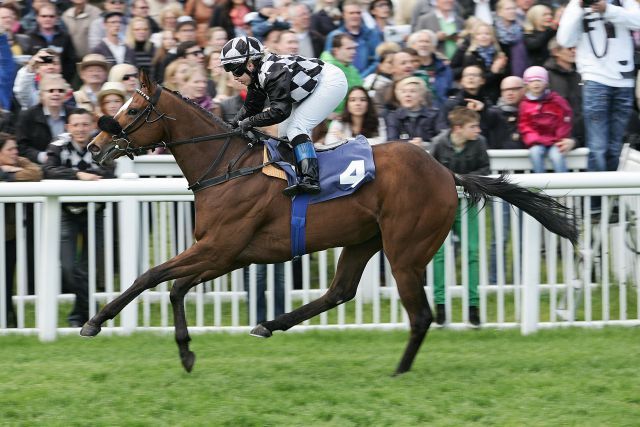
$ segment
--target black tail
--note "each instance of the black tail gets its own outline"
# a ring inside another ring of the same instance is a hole
[[[485,177],[487,176],[453,174],[456,185],[462,186],[469,197],[471,204],[476,205],[481,202],[485,202],[488,197],[496,196],[521,209],[536,219],[546,228],[552,232],[568,239],[576,246],[578,238],[578,232],[575,215],[570,209],[541,192],[534,192],[510,182],[504,174],[497,178]]]

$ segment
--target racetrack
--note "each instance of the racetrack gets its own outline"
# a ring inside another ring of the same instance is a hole
[[[180,366],[172,336],[143,333],[127,337],[100,336],[90,340],[68,335],[53,343],[41,344],[36,337],[0,336],[0,425],[92,425],[150,425],[307,426],[536,425],[604,425],[611,426],[638,425],[640,414],[640,384],[637,364],[640,359],[640,331],[636,328],[546,330],[525,338],[517,331],[460,331],[438,330],[430,332],[411,372],[395,379],[390,376],[406,343],[406,332],[321,331],[305,333],[279,333],[266,341],[243,335],[213,334],[193,335],[192,347],[197,356],[194,372],[186,374]]]

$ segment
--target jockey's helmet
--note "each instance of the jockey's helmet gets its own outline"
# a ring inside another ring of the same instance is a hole
[[[245,36],[243,37],[237,37],[230,40],[223,46],[220,59],[225,71],[232,72],[235,76],[240,76],[246,72],[246,65],[250,59],[261,58],[264,52],[264,48],[261,42],[253,37]]]

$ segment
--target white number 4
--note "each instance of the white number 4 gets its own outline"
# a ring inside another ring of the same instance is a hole
[[[340,185],[350,185],[351,183],[351,188],[353,188],[359,184],[365,177],[365,164],[364,160],[353,160],[340,176]]]

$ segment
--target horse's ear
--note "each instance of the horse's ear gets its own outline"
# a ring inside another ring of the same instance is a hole
[[[146,72],[142,69],[141,69],[139,73],[139,80],[141,83],[142,87],[146,88],[149,95],[153,93],[155,89],[156,83],[152,81]]]

